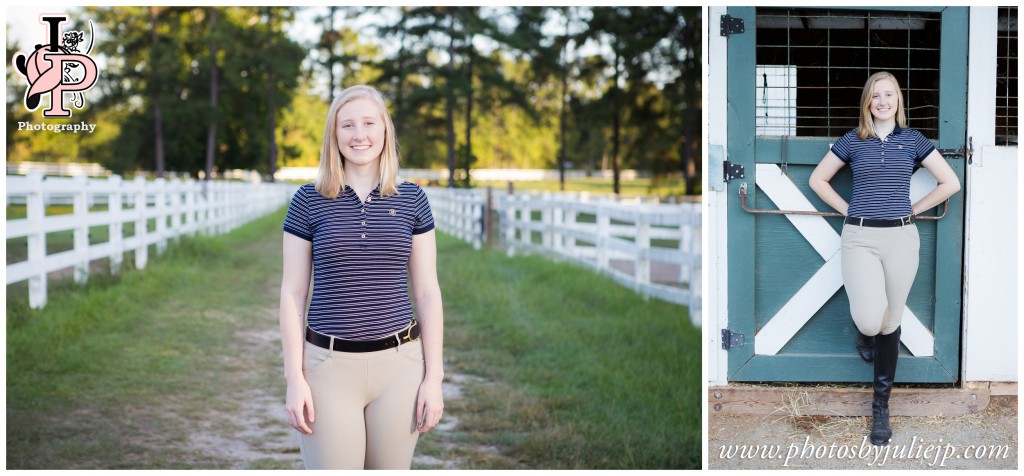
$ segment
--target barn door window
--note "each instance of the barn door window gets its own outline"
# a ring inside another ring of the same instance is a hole
[[[1018,7],[999,7],[998,12],[997,76],[996,105],[996,145],[1013,146],[1018,145],[1017,123],[1018,81],[1017,73],[1018,69]]]
[[[876,71],[889,71],[897,78],[903,92],[909,126],[919,130],[930,139],[938,139],[940,110],[939,101],[941,13],[832,9],[758,8],[756,18],[756,135],[768,136],[836,137],[857,126],[861,91],[866,79]],[[1015,125],[1016,101],[1014,97],[1013,115]],[[1014,72],[1016,63],[1014,46]]]

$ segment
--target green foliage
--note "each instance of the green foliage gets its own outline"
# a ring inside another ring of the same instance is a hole
[[[97,21],[96,54],[106,58],[105,70],[87,109],[75,117],[100,124],[94,135],[18,134],[11,127],[24,115],[8,69],[8,155],[12,160],[97,161],[118,172],[156,167],[155,104],[160,104],[167,169],[194,172],[203,169],[210,124],[217,124],[214,165],[219,169],[246,168],[267,172],[273,146],[279,165],[317,165],[324,117],[329,96],[353,84],[373,84],[385,94],[402,146],[403,166],[420,168],[475,167],[555,168],[564,154],[566,168],[590,170],[611,169],[613,159],[623,168],[647,170],[661,176],[682,172],[690,190],[697,190],[700,173],[700,9],[695,7],[331,7],[319,9],[311,27],[318,31],[316,39],[300,46],[284,32],[296,20],[296,7],[86,7],[79,16]],[[210,106],[211,75],[215,65],[219,73],[217,107]]]
[[[281,151],[280,156],[281,166],[291,166],[314,167],[318,166],[326,116],[329,106],[320,97],[300,91],[294,97],[292,102],[282,113],[278,131],[278,141]]]

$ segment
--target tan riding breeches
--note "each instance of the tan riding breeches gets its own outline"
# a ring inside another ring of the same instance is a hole
[[[313,435],[299,433],[301,451],[306,469],[410,469],[418,435],[415,423],[415,405],[419,386],[424,376],[424,364],[421,341],[417,340],[394,348],[375,352],[351,353],[329,350],[304,342],[303,372],[312,392],[315,422],[309,425]]]
[[[905,305],[918,270],[920,242],[916,224],[891,227],[869,227],[852,224],[844,224],[841,241],[842,277],[850,303],[851,316],[861,333],[868,336],[891,334],[900,326]]]

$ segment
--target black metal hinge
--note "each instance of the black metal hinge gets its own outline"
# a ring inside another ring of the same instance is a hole
[[[721,341],[722,349],[729,350],[734,347],[741,347],[744,343],[744,336],[745,335],[733,332],[727,329],[722,329],[721,333],[722,335]]]
[[[730,180],[738,178],[745,178],[745,169],[743,165],[737,163],[733,163],[729,161],[723,161],[723,180],[727,182]]]
[[[729,15],[722,15],[720,23],[720,36],[724,36],[727,37],[733,34],[741,34],[745,32],[744,20],[741,18],[733,17]]]

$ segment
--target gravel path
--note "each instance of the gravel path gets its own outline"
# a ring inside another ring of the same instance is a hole
[[[1016,469],[1018,465],[1018,447],[1017,396],[993,396],[988,407],[981,413],[952,417],[893,417],[894,438],[888,447],[874,447],[865,438],[870,429],[870,418],[778,415],[708,415],[708,469],[875,469]],[[882,453],[876,448],[886,448]]]

